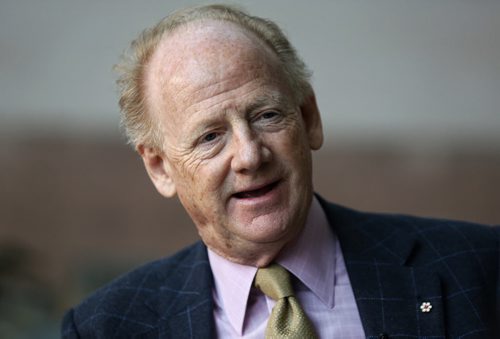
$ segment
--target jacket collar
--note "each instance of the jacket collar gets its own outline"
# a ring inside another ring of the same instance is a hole
[[[213,319],[212,285],[213,280],[207,255],[207,248],[199,241],[191,251],[185,252],[187,254],[174,263],[175,267],[171,267],[167,270],[162,270],[155,272],[158,283],[157,292],[145,301],[147,308],[151,311],[151,315],[157,319],[157,327],[141,335],[146,338],[171,337],[175,338],[212,337],[214,332]]]
[[[365,332],[366,337],[377,337],[382,333],[397,335],[418,337],[440,333],[444,338],[442,290],[439,276],[425,267],[412,266],[412,261],[419,249],[419,242],[413,234],[401,228],[405,219],[397,216],[388,216],[358,212],[329,203],[318,196],[320,202],[325,210],[331,226],[339,238],[347,270]],[[422,313],[419,306],[424,302],[431,302],[433,307],[432,312]]]
[[[326,213],[329,223],[340,240],[344,256],[352,260],[364,261],[365,260],[389,263],[397,265],[406,265],[412,253],[415,249],[416,241],[415,237],[407,232],[403,232],[398,228],[391,225],[389,221],[385,221],[381,218],[373,217],[377,215],[361,213],[338,205],[329,203],[319,196],[317,197]]]

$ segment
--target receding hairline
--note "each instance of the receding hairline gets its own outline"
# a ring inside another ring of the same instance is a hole
[[[174,61],[179,58],[178,51],[189,57],[193,53],[203,54],[204,51],[210,51],[215,44],[220,43],[221,45],[235,43],[234,49],[242,48],[241,49],[249,48],[246,50],[259,51],[256,54],[264,55],[278,66],[282,66],[278,54],[262,39],[256,34],[242,25],[230,21],[207,18],[202,18],[178,27],[173,31],[165,33],[147,61],[145,71],[148,71],[150,66],[163,54],[166,66],[170,65],[169,61]]]
[[[171,40],[178,39],[182,44],[187,45],[185,35],[183,35],[183,31],[189,33],[200,28],[210,28],[210,23],[213,26],[226,26],[233,27],[223,32],[228,33],[234,32],[240,36],[247,37],[249,42],[268,51],[279,60],[279,55],[270,44],[252,30],[237,22],[216,18],[197,18],[175,27],[173,30],[164,32],[161,37],[159,42],[155,47],[150,56],[148,63],[152,59],[159,49],[160,49]],[[197,32],[191,36],[200,37],[199,32]],[[202,25],[207,22],[209,26],[203,27]],[[200,42],[198,38],[198,43]]]
[[[168,83],[170,79],[180,73],[182,76],[182,70],[187,66],[185,61],[189,58],[194,58],[205,51],[211,54],[218,43],[229,45],[235,43],[234,48],[243,51],[250,51],[247,55],[249,59],[262,60],[278,75],[281,80],[286,82],[286,78],[278,55],[267,43],[256,34],[242,25],[231,21],[208,18],[200,18],[176,27],[173,31],[165,32],[146,63],[144,71],[144,86],[146,102],[151,120],[155,120],[159,123],[158,116],[164,108],[162,103],[164,95],[168,95],[168,91],[162,94],[162,91]],[[222,31],[230,40],[219,39]],[[200,36],[200,30],[203,32]]]
[[[138,145],[150,146],[159,150],[163,142],[162,133],[150,113],[151,108],[146,101],[149,93],[145,93],[144,83],[146,70],[149,65],[152,56],[157,50],[161,42],[184,27],[208,20],[216,22],[232,24],[245,34],[252,37],[252,41],[268,47],[271,54],[277,57],[277,69],[282,71],[298,102],[302,102],[313,91],[310,84],[311,72],[300,57],[295,49],[279,26],[269,19],[251,15],[238,5],[214,4],[197,6],[180,9],[171,13],[155,25],[142,31],[140,35],[132,41],[129,49],[123,54],[119,63],[115,65],[115,69],[119,75],[117,82],[120,93],[119,103],[122,114],[121,122],[127,135],[129,144],[133,145],[136,150]]]

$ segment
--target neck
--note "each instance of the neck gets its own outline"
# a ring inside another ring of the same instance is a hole
[[[220,256],[228,260],[238,264],[257,267],[259,268],[268,266],[280,253],[286,246],[296,240],[303,229],[299,229],[297,232],[284,239],[270,243],[251,243],[244,241],[233,240],[233,241],[224,243],[225,246],[219,246],[222,244],[212,244],[204,240],[204,241],[208,248]]]

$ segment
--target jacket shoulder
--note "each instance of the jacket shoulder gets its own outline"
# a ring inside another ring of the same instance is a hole
[[[326,200],[320,200],[334,229],[339,228],[351,230],[355,228],[368,235],[376,234],[378,239],[396,232],[400,234],[405,234],[410,235],[426,243],[435,243],[441,247],[451,246],[471,248],[489,246],[496,247],[500,233],[500,226],[478,224],[473,222],[423,217],[400,214],[378,213],[359,211],[325,201]]]
[[[62,331],[64,338],[92,337],[105,338],[115,335],[117,329],[125,327],[129,334],[146,332],[156,327],[158,318],[154,311],[154,307],[150,307],[147,301],[152,300],[161,293],[163,298],[168,297],[169,293],[163,293],[164,290],[181,291],[190,272],[199,268],[209,268],[206,249],[202,243],[198,242],[169,257],[153,261],[120,276],[94,292],[78,305],[67,312],[63,320]],[[177,295],[172,293],[172,299]]]

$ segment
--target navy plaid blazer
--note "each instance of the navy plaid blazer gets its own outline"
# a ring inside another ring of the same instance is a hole
[[[500,338],[500,293],[499,228],[460,222],[358,212],[329,203],[319,198],[333,230],[338,235],[360,315],[367,338]],[[68,311],[63,320],[62,337],[70,338],[213,338],[214,331],[212,291],[213,279],[205,246],[200,241],[171,257],[150,263],[117,279],[95,292],[78,306]],[[420,307],[423,302],[431,302],[431,312],[422,312]]]

